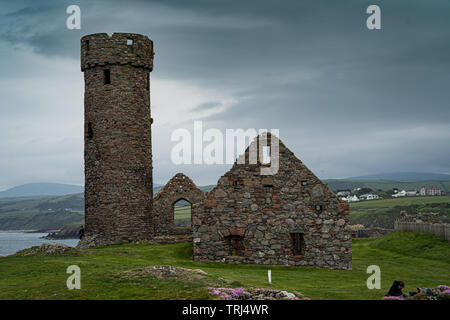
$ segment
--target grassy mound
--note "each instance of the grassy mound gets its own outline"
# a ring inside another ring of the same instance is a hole
[[[408,231],[400,231],[374,240],[371,245],[372,248],[379,249],[412,257],[419,257],[432,260],[442,261],[450,264],[450,243],[442,238],[433,235]]]
[[[409,197],[386,199],[365,201],[350,203],[350,220],[352,224],[363,224],[366,226],[373,226],[394,229],[394,221],[400,218],[400,212],[404,210],[411,214],[415,214],[433,212],[439,213],[440,215],[450,217],[450,196],[437,196],[435,197]]]

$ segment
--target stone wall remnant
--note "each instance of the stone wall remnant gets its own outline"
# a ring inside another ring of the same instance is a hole
[[[174,204],[180,200],[185,200],[191,204],[191,225],[194,218],[195,220],[195,215],[192,211],[192,207],[193,205],[204,201],[204,194],[195,184],[191,179],[182,173],[178,173],[155,195],[154,200],[153,213],[154,235],[163,235],[178,234],[183,231],[183,229],[175,227],[174,218]],[[186,228],[185,231],[191,233],[190,228]]]

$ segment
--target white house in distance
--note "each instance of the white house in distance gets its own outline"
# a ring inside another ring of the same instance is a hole
[[[438,196],[442,195],[442,192],[440,188],[433,186],[431,187],[422,187],[419,192],[420,195],[423,196]]]
[[[357,202],[361,200],[355,195],[352,196],[345,197],[339,198],[342,200],[348,202]]]
[[[362,200],[375,200],[379,199],[379,196],[376,194],[364,194],[359,197],[361,201]]]
[[[416,190],[409,191],[403,190],[401,191],[396,193],[391,196],[395,198],[401,197],[408,196],[417,196],[418,194]]]

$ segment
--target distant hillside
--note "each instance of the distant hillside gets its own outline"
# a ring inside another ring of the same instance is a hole
[[[406,181],[384,180],[357,180],[335,179],[322,180],[328,184],[329,188],[334,191],[341,190],[357,188],[370,188],[374,190],[378,190],[380,189],[386,191],[395,188],[409,190],[418,190],[424,186],[435,186],[446,192],[450,192],[450,180],[446,181],[439,181],[435,180],[425,181]]]
[[[59,229],[70,224],[78,226],[83,223],[84,217],[84,193],[77,193],[60,196],[36,196],[0,198],[0,230],[52,230]],[[214,186],[199,186],[202,191],[210,191]],[[176,206],[184,206],[189,204],[181,200]],[[155,194],[161,189],[160,185],[153,190]]]
[[[440,181],[450,181],[450,175],[448,174],[433,173],[413,172],[395,172],[391,173],[386,173],[374,174],[362,176],[347,178],[343,180],[384,180],[405,181],[433,181],[431,180]]]
[[[4,191],[0,191],[0,198],[17,197],[43,196],[58,196],[70,194],[80,193],[84,191],[84,187],[82,186],[68,184],[48,183],[31,183],[14,187]]]
[[[61,196],[18,197],[16,198],[0,198],[0,230],[52,230],[59,229],[68,224],[76,222],[79,223],[84,220],[84,193]]]
[[[208,192],[214,188],[216,186],[214,185],[209,185],[205,186],[198,186],[198,188],[204,192]],[[163,185],[157,185],[159,186],[154,185],[154,193],[155,195],[162,189]]]

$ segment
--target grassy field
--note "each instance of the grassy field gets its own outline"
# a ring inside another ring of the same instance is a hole
[[[433,196],[428,197],[408,197],[374,200],[350,203],[350,219],[352,224],[356,224],[360,223],[368,226],[370,225],[379,226],[387,228],[393,228],[394,221],[400,217],[400,211],[405,210],[409,213],[415,214],[416,213],[437,212],[441,214],[450,217],[450,196]]]
[[[405,292],[412,291],[417,287],[433,287],[437,285],[450,283],[450,244],[442,239],[429,235],[404,231],[377,239],[355,239],[353,243],[353,271],[303,267],[266,266],[254,265],[231,265],[212,263],[197,263],[192,261],[192,244],[160,245],[147,245],[143,244],[121,245],[92,249],[82,253],[67,253],[63,255],[47,256],[34,255],[24,256],[12,256],[0,258],[0,299],[209,299],[206,287],[211,286],[262,287],[302,292],[305,296],[315,299],[380,299],[388,290],[393,280],[403,280],[406,284]],[[124,276],[123,271],[142,269],[150,265],[170,265],[195,269],[200,268],[209,274],[203,278],[179,278],[159,279],[150,274]],[[66,268],[70,265],[78,265],[81,269],[82,290],[67,290],[66,285]],[[367,275],[366,268],[370,265],[378,265],[381,269],[382,290],[369,290],[366,286]],[[270,267],[272,271],[273,283],[270,287],[267,283],[267,271]]]
[[[180,206],[174,206],[174,222],[176,226],[181,227],[185,227],[191,224],[191,206],[189,205],[182,205]]]
[[[175,207],[174,210],[174,218],[175,220],[180,219],[190,219],[191,215],[191,206],[189,205],[185,206]]]

